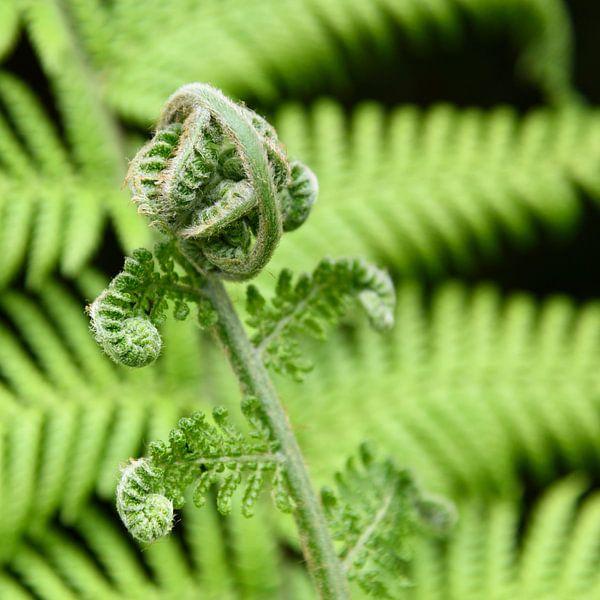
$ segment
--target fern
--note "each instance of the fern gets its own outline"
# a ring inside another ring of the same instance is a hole
[[[0,246],[5,257],[0,268],[0,282],[4,285],[18,272],[23,262],[27,261],[27,283],[38,288],[59,262],[64,273],[73,275],[86,263],[97,249],[105,222],[112,204],[124,204],[122,195],[109,186],[89,177],[84,171],[102,167],[94,157],[89,157],[89,163],[81,167],[65,146],[54,126],[32,93],[20,82],[6,73],[0,73],[0,102],[6,109],[8,117],[0,116],[0,187],[2,194],[0,209]],[[124,235],[124,241],[129,244],[145,239],[135,232],[134,214],[120,209],[115,220]]]
[[[172,260],[169,256],[169,245],[158,243],[155,249],[161,272],[157,271],[152,253],[142,248],[134,251],[132,257],[126,258],[123,270],[111,282],[109,286],[88,308],[95,337],[104,350],[115,362],[133,367],[145,366],[157,359],[163,342],[155,325],[164,322],[168,301],[172,301],[174,318],[184,320],[189,314],[188,300],[194,300],[195,296],[188,276],[181,278],[176,271]],[[202,315],[203,320],[210,319],[209,315]]]
[[[399,469],[391,460],[377,462],[372,452],[365,444],[360,447],[360,464],[351,459],[348,463],[345,472],[337,474],[338,495],[330,488],[325,488],[322,492],[323,503],[334,537],[341,545],[340,553],[344,568],[351,581],[355,580],[369,594],[377,598],[395,598],[411,583],[406,574],[410,552],[406,539],[418,524],[440,535],[447,533],[453,519],[451,509],[435,499],[422,496],[409,471]]]
[[[534,597],[549,600],[561,600],[565,598],[595,598],[599,591],[598,572],[598,498],[596,494],[581,498],[585,488],[579,478],[570,478],[553,485],[536,504],[531,514],[521,514],[518,503],[502,501],[485,506],[473,501],[461,508],[461,519],[455,535],[446,548],[436,547],[425,540],[416,552],[415,587],[407,593],[407,598],[489,599],[509,596],[517,599]],[[518,533],[519,524],[525,521],[523,536]]]
[[[312,600],[314,594],[304,586],[304,593],[295,593],[307,579],[299,564],[286,567],[287,580],[279,577],[281,552],[276,546],[271,554],[266,553],[268,521],[258,515],[252,521],[243,519],[232,533],[229,547],[223,543],[218,523],[211,524],[206,518],[212,511],[190,511],[184,534],[191,537],[194,532],[202,533],[203,543],[185,547],[173,536],[147,547],[143,553],[134,551],[122,530],[116,527],[107,513],[95,506],[88,506],[74,525],[69,528],[52,526],[33,536],[16,551],[10,568],[0,573],[0,590],[3,598],[43,598],[51,596],[126,599],[143,599],[185,598],[200,594],[215,599],[236,598],[235,583],[246,582],[244,598],[288,598]],[[223,563],[213,561],[220,551],[229,562],[229,568],[220,580],[215,578],[214,566],[223,569]],[[261,536],[252,536],[251,523],[261,524]],[[260,573],[247,572],[253,562],[262,567]],[[191,562],[185,561],[186,552]]]
[[[231,513],[233,495],[242,484],[243,476],[247,474],[242,500],[242,513],[248,517],[253,515],[255,503],[267,477],[272,479],[274,503],[285,512],[290,512],[294,503],[287,492],[284,469],[285,458],[271,434],[256,399],[247,399],[243,405],[243,412],[254,427],[248,439],[229,422],[226,409],[221,407],[213,411],[214,425],[209,424],[202,412],[181,419],[177,428],[171,431],[168,444],[158,441],[150,445],[149,457],[133,461],[124,468],[117,490],[117,507],[123,522],[135,538],[143,542],[150,542],[166,535],[172,527],[173,508],[181,508],[184,503],[184,492],[191,482],[196,482],[193,496],[194,504],[199,508],[203,506],[211,486],[221,480],[217,496],[217,506],[222,515]]]
[[[119,113],[148,123],[154,118],[165,97],[184,82],[196,80],[209,81],[233,95],[256,97],[268,103],[288,94],[303,95],[314,90],[343,92],[355,84],[346,74],[348,61],[354,69],[367,70],[370,60],[385,61],[395,54],[394,35],[398,29],[417,54],[427,51],[438,37],[449,47],[457,47],[469,28],[464,21],[473,20],[481,31],[490,36],[497,31],[510,35],[520,58],[520,70],[553,100],[562,101],[571,97],[569,65],[571,50],[571,33],[565,9],[560,1],[511,0],[509,5],[503,0],[442,0],[398,2],[390,0],[378,3],[342,0],[313,3],[303,0],[233,2],[222,12],[217,0],[192,5],[182,0],[178,0],[167,7],[158,1],[143,6],[121,0],[106,8],[100,3],[74,3],[70,16],[76,22],[83,42],[97,70],[106,74],[108,99]],[[99,32],[112,31],[111,39]],[[371,55],[365,56],[366,47],[371,48]]]
[[[248,293],[248,324],[263,360],[281,374],[305,379],[303,391],[285,376],[277,381],[316,482],[328,483],[342,453],[350,454],[364,437],[374,438],[392,460],[352,462],[323,496],[339,553],[353,579],[352,595],[429,600],[598,598],[600,516],[597,494],[585,478],[597,473],[600,315],[597,303],[502,292],[501,286],[430,282],[451,273],[473,277],[483,265],[504,264],[506,248],[523,251],[576,238],[585,217],[592,226],[598,210],[599,118],[595,107],[578,104],[571,65],[573,42],[567,7],[577,19],[585,8],[557,0],[258,0],[145,2],[88,0],[1,0],[0,5],[0,569],[0,599],[239,598],[309,600],[315,598],[291,521],[262,501],[262,487],[273,487],[279,503],[291,509],[284,463],[264,416],[250,410],[250,424],[236,421],[238,390],[224,363],[195,325],[216,325],[204,282],[168,259],[173,248],[135,253],[92,309],[97,338],[117,362],[139,365],[157,359],[151,372],[118,369],[94,344],[82,307],[105,287],[105,275],[84,269],[93,261],[105,268],[112,260],[102,242],[116,237],[128,252],[151,241],[119,188],[141,132],[155,116],[165,96],[186,81],[205,80],[272,113],[280,140],[261,118],[251,123],[266,148],[266,174],[275,177],[282,229],[290,232],[305,220],[316,194],[316,178],[299,161],[282,162],[285,148],[314,168],[321,188],[310,226],[283,238],[276,255]],[[182,143],[179,114],[165,120],[129,175],[139,209],[157,222],[187,184],[210,191],[182,222],[168,215],[161,230],[190,238],[176,250],[208,266],[218,233],[230,227],[227,250],[248,249],[257,237],[257,211],[237,142],[212,119],[213,144],[203,148]],[[499,45],[515,60],[514,81],[531,98],[555,108],[384,107],[372,102],[349,106],[353,99],[380,95],[373,63],[412,94],[404,63],[471,51],[474,38],[486,48]],[[454,498],[460,519],[445,541],[421,535],[424,520],[449,514],[422,497],[411,472],[427,487]],[[364,306],[372,324],[398,323],[385,337],[372,336],[350,313],[328,348],[299,334],[320,339],[354,299]],[[131,543],[112,508],[120,467],[124,475],[118,508],[139,539],[149,541],[173,527],[173,536],[138,548]],[[397,291],[381,271],[354,259],[317,260],[357,253],[395,270]],[[174,193],[156,173],[176,163],[188,166]],[[32,45],[43,74],[29,67],[28,46]],[[577,82],[587,40],[577,41]],[[193,320],[172,322],[187,315],[189,303],[199,306]],[[231,287],[231,297],[241,306],[244,295]],[[129,322],[131,336],[122,336],[122,323]],[[209,179],[200,166],[216,167]]]
[[[301,275],[293,285],[291,271],[283,270],[278,279],[275,299],[268,305],[256,286],[249,286],[247,290],[247,306],[250,317],[249,324],[258,330],[251,340],[267,365],[272,365],[276,370],[288,373],[297,379],[301,379],[301,373],[311,368],[303,359],[294,335],[305,331],[321,339],[324,335],[324,326],[343,315],[349,298],[356,297],[365,310],[374,329],[381,331],[389,330],[394,321],[395,292],[391,281],[386,273],[359,259],[323,259],[311,275]]]
[[[458,507],[461,517],[447,544],[416,536],[410,571],[414,586],[403,589],[403,597],[410,599],[493,599],[508,595],[518,599],[536,597],[552,600],[574,597],[592,600],[597,595],[599,554],[597,541],[600,519],[597,494],[581,495],[587,489],[580,478],[570,478],[554,484],[535,504],[531,512],[524,512],[520,501],[495,499],[483,504],[473,499]],[[190,510],[183,525],[184,534],[202,533],[202,542],[191,546],[191,568],[182,557],[183,548],[175,538],[168,538],[148,547],[144,553],[134,553],[123,532],[101,511],[90,505],[70,529],[51,527],[23,544],[16,550],[10,569],[0,573],[0,589],[6,598],[33,598],[32,589],[41,591],[41,597],[50,593],[49,582],[63,593],[78,597],[150,598],[183,597],[187,594],[210,593],[215,598],[235,597],[231,588],[227,589],[228,576],[216,581],[209,570],[218,551],[214,544],[222,543],[218,528],[207,519],[211,511]],[[276,556],[265,557],[266,520],[258,540],[249,534],[254,520],[240,520],[233,543],[239,554],[231,558],[232,578],[244,578],[241,561],[250,561],[262,553],[262,585],[252,576],[254,593],[247,591],[248,597],[266,597],[305,600],[314,598],[312,593],[293,581],[306,581],[298,566],[288,567],[287,582],[269,577],[280,569]],[[358,586],[354,595],[358,598],[364,597]],[[519,533],[519,523],[524,523],[523,532]]]
[[[461,110],[444,105],[425,110],[405,106],[388,112],[373,104],[360,105],[348,119],[336,103],[321,100],[309,112],[293,104],[281,110],[275,125],[291,151],[313,166],[319,179],[322,202],[316,204],[310,227],[301,229],[292,240],[283,240],[273,264],[280,268],[292,263],[306,270],[324,254],[345,255],[359,251],[364,255],[392,265],[404,275],[438,277],[449,271],[471,272],[480,264],[498,259],[505,244],[525,248],[538,242],[543,231],[558,239],[573,235],[582,215],[582,189],[597,202],[600,188],[599,175],[598,112],[571,106],[561,110],[537,109],[521,118],[511,108]]]

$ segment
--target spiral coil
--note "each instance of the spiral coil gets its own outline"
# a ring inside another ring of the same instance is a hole
[[[88,308],[91,319],[91,325],[97,341],[111,359],[120,364],[133,367],[145,366],[153,362],[159,356],[162,344],[161,337],[155,325],[144,310],[141,291],[147,288],[153,277],[154,267],[152,253],[143,249],[136,249],[132,256],[126,259],[123,272],[116,276],[111,283]]]
[[[131,460],[122,470],[122,475],[117,488],[117,509],[120,517],[133,537],[141,542],[150,543],[169,533],[173,525],[173,504],[171,500],[155,490],[159,474],[146,459]]]
[[[137,153],[130,166],[128,181],[139,212],[148,216],[151,224],[163,232],[186,241],[185,247],[192,253],[203,270],[227,279],[244,280],[253,277],[267,264],[283,232],[294,230],[306,220],[317,193],[317,177],[302,163],[296,160],[290,163],[274,129],[261,117],[249,109],[228,99],[219,91],[206,84],[189,84],[181,88],[167,101],[157,125],[156,135]]]

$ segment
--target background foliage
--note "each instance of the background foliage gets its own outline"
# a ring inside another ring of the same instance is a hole
[[[120,268],[122,253],[149,240],[121,184],[129,157],[145,137],[165,98],[182,83],[205,80],[272,118],[289,150],[316,170],[321,184],[320,200],[306,226],[286,238],[258,285],[271,288],[280,266],[311,270],[323,255],[364,255],[393,272],[399,296],[396,330],[381,339],[350,319],[327,347],[311,342],[306,349],[317,368],[300,384],[277,380],[317,483],[325,483],[365,436],[414,471],[425,486],[450,496],[458,506],[461,522],[449,542],[424,542],[414,549],[413,583],[407,599],[560,599],[600,597],[600,502],[597,492],[600,457],[600,311],[597,263],[600,237],[600,87],[597,78],[599,8],[593,0],[139,0],[0,0],[0,595],[1,599],[236,598],[313,598],[289,520],[260,505],[252,521],[235,514],[223,519],[210,507],[188,510],[173,536],[140,551],[117,521],[112,501],[120,462],[139,453],[147,440],[163,437],[182,414],[240,400],[220,353],[189,324],[167,323],[164,353],[155,367],[137,372],[116,368],[103,356],[90,335],[83,307]],[[231,290],[242,301],[242,287]]]

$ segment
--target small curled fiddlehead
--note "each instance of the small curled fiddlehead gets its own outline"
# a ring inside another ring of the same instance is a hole
[[[121,478],[117,487],[117,509],[120,517],[133,537],[141,542],[150,543],[166,535],[171,531],[173,524],[173,502],[161,493],[160,480],[161,473],[145,458],[130,461],[122,470]]]
[[[283,232],[295,229],[305,221],[317,194],[317,181],[310,169],[298,161],[289,162],[275,131],[265,120],[249,109],[228,99],[219,91],[206,84],[189,84],[179,89],[167,102],[159,119],[154,137],[140,150],[131,163],[128,178],[134,200],[140,212],[148,216],[152,225],[167,234],[186,242],[182,246],[203,270],[227,279],[240,280],[251,278],[267,264]]]
[[[144,542],[151,542],[168,533],[172,529],[173,510],[181,508],[185,502],[186,488],[193,487],[192,499],[196,506],[203,507],[210,497],[209,490],[215,487],[217,508],[223,514],[231,513],[235,491],[241,488],[241,513],[250,518],[261,491],[269,486],[274,503],[282,512],[291,512],[294,505],[288,491],[286,471],[286,460],[268,425],[265,415],[255,398],[251,397],[243,401],[242,410],[250,426],[250,434],[245,434],[230,421],[228,411],[222,407],[214,408],[212,422],[202,412],[180,419],[176,428],[172,430],[167,441],[153,442],[149,445],[147,457],[132,461],[123,469],[117,492],[117,506],[120,517],[134,538]]]
[[[214,311],[207,301],[194,288],[198,281],[197,277],[177,272],[174,260],[174,246],[172,242],[162,242],[155,245],[156,263],[152,252],[142,248],[133,251],[132,257],[125,258],[123,271],[114,278],[109,285],[88,308],[92,329],[98,342],[110,358],[119,364],[131,367],[143,367],[153,362],[160,354],[162,343],[157,327],[165,320],[170,301],[173,306],[173,316],[178,320],[184,320],[190,313],[189,303],[195,303],[198,308],[198,323],[202,328],[214,324]]]
[[[151,319],[143,310],[143,291],[149,287],[154,271],[153,254],[143,249],[134,250],[133,256],[126,259],[123,271],[113,279],[109,286],[88,308],[95,337],[108,356],[116,362],[127,366],[138,367],[152,363],[160,355],[161,345],[161,337]]]

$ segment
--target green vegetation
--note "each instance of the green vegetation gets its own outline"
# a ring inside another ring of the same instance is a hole
[[[353,597],[389,597],[409,600],[594,599],[600,596],[600,515],[597,474],[600,463],[600,310],[596,272],[600,199],[600,119],[598,90],[588,58],[597,43],[589,28],[599,16],[592,0],[150,0],[1,0],[0,13],[0,599],[315,599],[315,587],[328,597]],[[190,81],[212,86],[193,85],[160,115],[166,99]]]

